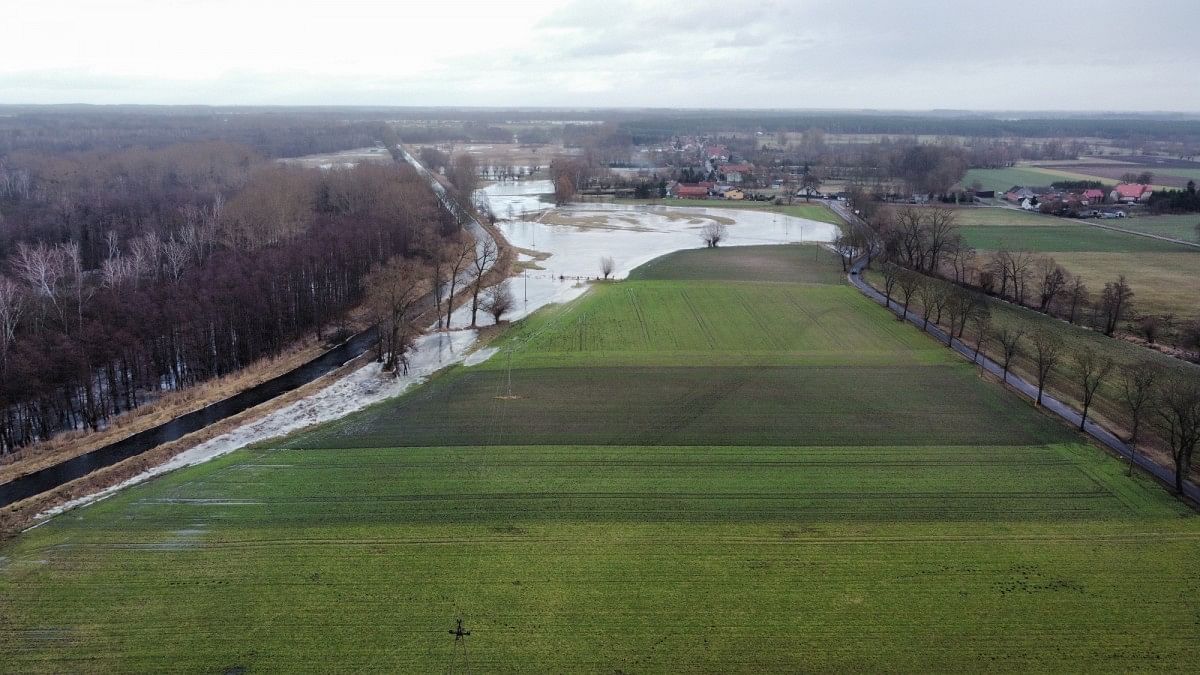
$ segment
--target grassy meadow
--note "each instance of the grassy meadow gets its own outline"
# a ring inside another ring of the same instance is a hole
[[[1196,601],[1200,586],[1200,519],[1159,487],[1019,400],[845,284],[837,260],[819,248],[792,246],[687,251],[660,258],[620,283],[599,284],[575,302],[538,312],[496,339],[497,354],[481,365],[453,367],[412,392],[334,423],[164,476],[53,520],[0,546],[0,664],[19,672],[110,671],[464,671],[448,631],[460,617],[469,630],[469,667],[482,672],[1089,671],[1189,670],[1200,656]]]

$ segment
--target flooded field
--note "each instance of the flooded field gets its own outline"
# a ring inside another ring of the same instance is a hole
[[[282,163],[309,168],[319,168],[324,169],[337,168],[349,168],[365,162],[374,163],[388,164],[394,161],[387,149],[382,147],[366,147],[330,153],[316,154],[293,158],[285,158],[278,160]]]
[[[505,220],[496,224],[511,245],[549,255],[536,263],[543,270],[532,270],[511,281],[517,301],[517,310],[510,318],[520,318],[547,304],[568,301],[587,290],[586,281],[601,277],[601,258],[612,257],[614,264],[613,278],[622,279],[635,267],[670,252],[703,246],[700,231],[711,222],[726,225],[728,236],[721,246],[738,246],[832,241],[839,231],[835,225],[771,212],[718,208],[677,208],[667,205],[576,204],[557,208],[545,198],[554,188],[549,180],[495,183],[481,190],[493,212]],[[457,311],[453,325],[460,326],[470,322],[469,311]],[[480,318],[484,326],[492,320]]]

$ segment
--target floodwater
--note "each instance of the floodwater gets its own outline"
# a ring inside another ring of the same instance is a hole
[[[839,232],[835,225],[756,209],[709,208],[602,204],[578,204],[554,209],[552,204],[540,198],[553,189],[550,180],[496,183],[480,190],[495,214],[501,217],[509,212],[527,217],[497,222],[497,226],[512,245],[550,255],[536,264],[544,270],[531,270],[508,281],[517,301],[516,310],[504,318],[517,320],[548,304],[566,302],[586,292],[588,280],[601,277],[601,258],[613,257],[615,278],[625,278],[633,269],[653,259],[674,251],[704,246],[699,232],[711,222],[727,222],[728,237],[722,246],[736,246],[833,241]],[[455,311],[451,325],[464,326],[470,323],[469,307]],[[491,325],[491,318],[480,313],[477,325]]]

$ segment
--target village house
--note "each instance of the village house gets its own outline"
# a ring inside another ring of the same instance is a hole
[[[1152,193],[1152,189],[1149,185],[1128,183],[1124,183],[1116,186],[1109,197],[1115,202],[1128,204],[1147,201]]]
[[[1037,197],[1037,193],[1028,188],[1019,186],[1014,186],[1004,194],[1004,199],[1008,201],[1019,203],[1028,200],[1033,199]]]
[[[729,163],[720,166],[719,172],[724,175],[727,182],[736,184],[744,181],[747,175],[753,173],[754,169],[753,164],[745,163]]]
[[[1102,204],[1105,200],[1105,191],[1102,189],[1094,188],[1083,191],[1083,199],[1090,205]]]
[[[683,199],[707,199],[709,196],[709,187],[701,184],[687,184],[679,183],[674,186],[673,194],[676,198]]]

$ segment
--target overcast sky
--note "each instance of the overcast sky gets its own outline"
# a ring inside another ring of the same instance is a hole
[[[398,0],[374,2],[354,0],[0,0],[0,16],[5,17],[0,60],[0,103],[309,104],[499,106],[649,106],[653,107],[1115,110],[1200,111],[1200,0],[1158,0],[1145,6],[1125,1],[823,0],[653,2],[646,0]]]

